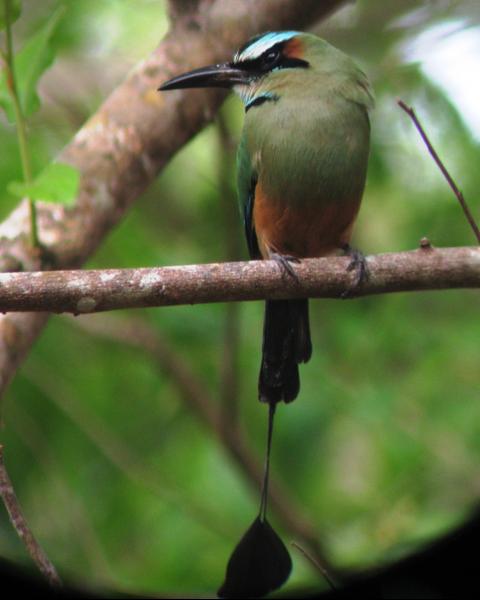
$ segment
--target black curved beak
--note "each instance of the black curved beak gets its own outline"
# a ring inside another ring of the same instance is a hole
[[[173,78],[162,84],[158,89],[160,91],[166,91],[175,89],[198,88],[213,87],[230,88],[235,85],[247,83],[248,77],[246,72],[231,63],[225,63],[199,68]]]

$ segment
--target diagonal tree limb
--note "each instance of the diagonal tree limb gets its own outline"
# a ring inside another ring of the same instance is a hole
[[[117,309],[153,307],[217,302],[314,297],[338,298],[351,286],[354,275],[346,269],[349,259],[345,257],[303,259],[295,268],[296,278],[284,277],[275,261],[255,261],[205,264],[157,268],[57,271],[0,274],[0,311],[46,311],[60,313],[84,314]],[[437,249],[428,245],[414,251],[386,254],[367,257],[369,277],[360,287],[351,292],[350,297],[395,292],[480,287],[480,247],[464,247]]]
[[[228,0],[201,0],[190,2],[182,0],[181,15],[177,12],[170,32],[150,57],[141,63],[111,95],[62,152],[59,158],[80,170],[81,182],[77,200],[73,208],[38,203],[39,236],[48,251],[42,256],[34,256],[27,251],[28,212],[26,202],[22,203],[0,227],[0,262],[5,270],[37,270],[41,268],[75,268],[81,266],[95,251],[106,235],[158,174],[168,161],[188,140],[213,119],[225,95],[217,91],[179,92],[162,96],[155,91],[159,84],[175,74],[198,66],[228,59],[236,48],[252,35],[268,29],[306,28],[344,4],[344,0]],[[4,392],[15,372],[46,322],[46,315],[0,315],[0,395]],[[45,265],[45,256],[49,257],[50,265]]]

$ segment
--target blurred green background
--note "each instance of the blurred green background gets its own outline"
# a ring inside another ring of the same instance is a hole
[[[10,475],[31,527],[64,578],[81,586],[139,593],[211,594],[220,586],[229,553],[257,511],[258,496],[213,434],[191,409],[178,375],[162,358],[140,347],[130,330],[146,331],[168,356],[178,359],[216,411],[242,423],[247,443],[262,460],[267,412],[255,399],[264,306],[258,302],[227,306],[223,304],[125,312],[98,317],[53,317],[2,402],[2,438]],[[283,483],[303,515],[314,522],[329,559],[339,567],[357,569],[394,560],[459,523],[476,504],[480,488],[480,347],[479,294],[473,290],[389,295],[346,302],[312,301],[313,360],[301,369],[302,393],[295,403],[278,411],[272,459],[273,476]],[[424,235],[436,246],[472,245],[475,241],[459,207],[405,115],[396,105],[397,96],[413,104],[478,217],[480,125],[466,102],[480,104],[480,7],[477,1],[389,2],[363,0],[344,9],[313,30],[356,58],[371,78],[378,100],[372,119],[373,144],[367,187],[354,241],[366,254],[413,249]],[[217,121],[180,152],[105,243],[88,267],[129,267],[195,263],[247,258],[234,193],[234,150],[242,124],[242,104],[234,97],[227,100]],[[130,69],[153,49],[168,27],[165,2],[154,0],[71,0],[53,39],[58,58],[41,81],[42,109],[29,120],[29,139],[37,172],[50,161]],[[0,212],[3,219],[17,202],[5,191],[9,181],[21,178],[15,132],[0,116]],[[43,23],[59,1],[28,1],[13,31],[16,47]],[[0,511],[0,555],[30,566],[30,562],[2,507]],[[294,570],[287,586],[323,588],[327,584],[293,548]],[[287,541],[293,540],[272,513],[272,520]]]

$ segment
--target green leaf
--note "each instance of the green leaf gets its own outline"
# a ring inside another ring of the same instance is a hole
[[[55,51],[50,42],[54,31],[64,11],[64,7],[59,7],[51,16],[41,29],[30,38],[22,49],[15,57],[15,73],[20,104],[25,117],[29,116],[39,108],[40,102],[36,90],[38,82],[44,72],[52,63],[55,57]],[[0,75],[0,104],[5,110],[10,122],[15,122],[15,117],[13,102],[7,89],[5,73]]]
[[[27,117],[40,107],[40,102],[36,92],[36,88],[39,80],[43,73],[52,63],[55,57],[55,51],[51,44],[51,38],[64,12],[64,7],[59,7],[52,15],[42,28],[29,40],[19,54],[16,60],[16,74],[21,106],[25,117]]]
[[[20,0],[10,0],[10,6],[9,19],[11,25],[19,18],[21,11],[21,4]],[[6,0],[0,0],[0,31],[6,28]]]
[[[54,162],[48,165],[35,179],[30,185],[22,182],[11,182],[8,187],[8,191],[12,194],[20,198],[27,197],[36,200],[40,200],[68,204],[72,204],[76,197],[79,183],[79,172],[74,168],[67,164]]]

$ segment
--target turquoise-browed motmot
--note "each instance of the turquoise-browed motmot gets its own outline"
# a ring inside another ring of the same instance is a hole
[[[370,128],[368,112],[373,107],[373,96],[366,76],[349,57],[315,35],[293,31],[265,33],[252,39],[237,52],[231,62],[200,68],[172,79],[161,86],[161,90],[202,87],[233,87],[245,104],[245,121],[237,159],[239,200],[251,259],[276,259],[285,273],[295,276],[291,263],[303,258],[327,256],[342,250],[349,252],[352,227],[358,212],[365,184],[369,147]],[[309,360],[312,352],[307,299],[296,300],[266,300],[262,355],[258,388],[260,400],[270,405],[269,441],[275,406],[279,401],[290,402],[297,397],[299,390],[298,364]],[[259,520],[265,522],[266,500],[266,485],[265,481]],[[358,262],[361,275],[362,264]]]

